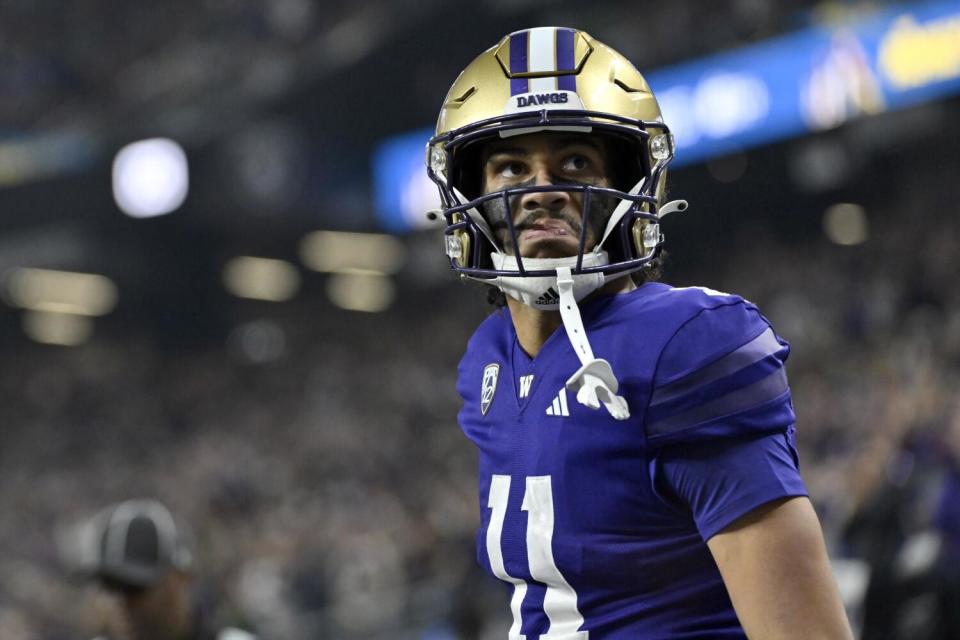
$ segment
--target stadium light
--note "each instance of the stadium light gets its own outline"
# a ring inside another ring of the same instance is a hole
[[[25,333],[28,337],[38,343],[61,346],[78,346],[88,341],[92,335],[93,329],[93,321],[88,317],[73,314],[44,311],[27,311],[22,318],[22,326]]]
[[[16,268],[5,274],[4,285],[2,292],[5,301],[12,306],[28,310],[85,316],[102,316],[113,310],[117,303],[118,293],[116,285],[108,278],[102,275],[34,268]]]
[[[223,282],[228,291],[237,297],[274,302],[280,302],[292,299],[299,290],[301,282],[300,276],[295,266],[288,262],[281,260],[247,256],[241,256],[229,260],[223,270]]]
[[[187,196],[189,183],[187,158],[183,148],[173,140],[162,138],[153,138],[132,143],[122,148],[117,154],[113,163],[113,194],[118,207],[129,216],[136,218],[145,218],[168,214],[181,206]]]
[[[862,206],[850,203],[838,203],[828,208],[824,213],[823,222],[824,232],[831,241],[840,245],[849,246],[861,244],[867,240],[868,234],[868,222],[865,210]]]
[[[313,271],[332,273],[365,273],[375,275],[387,275],[399,272],[406,260],[406,247],[397,237],[383,234],[323,231],[317,231],[304,236],[300,246],[300,257],[304,264]]]
[[[330,299],[334,304],[342,309],[372,313],[384,311],[391,305],[395,297],[395,288],[390,278],[384,275],[368,273],[342,273],[332,275],[327,282],[327,292]]]

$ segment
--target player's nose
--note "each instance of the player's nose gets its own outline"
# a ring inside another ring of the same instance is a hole
[[[521,198],[520,205],[523,210],[545,209],[552,210],[561,210],[567,207],[571,200],[569,191],[558,190],[554,191],[533,192],[524,194]],[[534,167],[534,186],[547,186],[555,184],[555,180],[546,164],[539,164]]]

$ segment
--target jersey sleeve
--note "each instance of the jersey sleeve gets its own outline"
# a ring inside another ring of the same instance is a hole
[[[741,436],[724,440],[672,446],[661,449],[652,463],[652,470],[658,491],[690,512],[702,539],[706,541],[742,516],[762,505],[783,498],[808,495],[798,469],[798,461],[793,428],[785,432],[754,436]]]
[[[707,540],[737,519],[763,504],[786,497],[808,495],[799,472],[794,429],[795,417],[784,367],[790,346],[776,335],[768,322],[751,303],[730,297],[717,305],[701,309],[676,331],[660,353],[645,423],[648,442],[655,450],[650,469],[659,492],[690,512],[703,540]]]
[[[767,321],[754,306],[738,298],[734,301],[700,310],[681,326],[667,342],[662,350],[654,372],[651,396],[644,422],[648,444],[654,448],[681,443],[691,443],[787,431],[796,422],[784,366],[789,350],[789,344],[778,337]]]

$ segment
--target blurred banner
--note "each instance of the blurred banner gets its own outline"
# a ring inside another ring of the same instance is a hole
[[[679,153],[672,166],[681,166],[793,136],[834,128],[854,118],[915,105],[960,92],[960,0],[950,0],[886,8],[858,21],[808,29],[783,37],[645,74],[659,101],[664,119],[675,135]],[[433,130],[423,129],[386,140],[375,152],[372,163],[378,217],[386,231],[403,232],[428,226],[425,213],[440,206],[435,187],[426,176],[423,162],[425,145]]]

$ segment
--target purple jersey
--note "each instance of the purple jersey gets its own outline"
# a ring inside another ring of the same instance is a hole
[[[520,349],[508,310],[487,317],[472,338],[459,367],[458,391],[465,402],[458,418],[465,433],[479,447],[480,525],[477,541],[479,562],[488,572],[512,585],[510,639],[614,640],[745,637],[705,541],[745,513],[773,499],[807,494],[798,472],[793,427],[795,420],[783,365],[789,350],[753,305],[738,297],[696,288],[680,289],[650,282],[627,294],[592,298],[580,306],[593,351],[611,363],[632,416],[625,422],[579,404],[563,383],[581,366],[561,326],[533,360]]]

